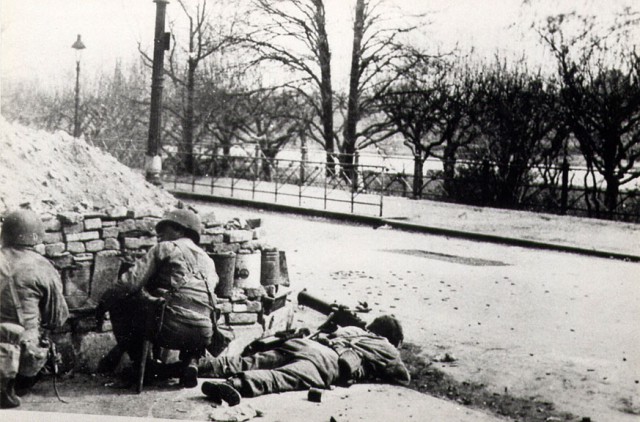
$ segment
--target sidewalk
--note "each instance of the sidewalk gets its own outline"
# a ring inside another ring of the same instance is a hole
[[[578,217],[462,205],[428,200],[415,200],[399,197],[383,197],[382,218],[374,195],[368,195],[361,204],[356,204],[352,213],[348,202],[323,201],[319,192],[315,199],[305,198],[300,199],[293,193],[287,195],[282,186],[279,196],[275,196],[268,185],[263,182],[260,191],[253,193],[249,191],[235,190],[232,197],[229,190],[217,188],[212,195],[208,186],[189,185],[167,186],[168,191],[180,197],[287,212],[307,214],[358,222],[377,226],[387,225],[393,228],[416,231],[488,242],[509,244],[518,246],[549,249],[596,256],[640,261],[640,224],[618,222]]]

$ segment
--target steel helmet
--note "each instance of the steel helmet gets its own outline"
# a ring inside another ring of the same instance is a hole
[[[187,235],[194,243],[198,244],[200,239],[201,227],[201,221],[199,216],[194,212],[188,209],[177,208],[166,213],[161,221],[156,224],[156,232],[162,229],[162,225],[174,224],[179,226],[187,231]]]
[[[25,209],[21,209],[7,214],[4,218],[2,226],[1,237],[2,244],[6,246],[34,246],[43,242],[45,232],[43,223],[39,216],[33,211]]]
[[[370,331],[385,338],[396,347],[400,345],[404,339],[403,330],[399,321],[392,315],[383,315],[374,319],[366,328]]]

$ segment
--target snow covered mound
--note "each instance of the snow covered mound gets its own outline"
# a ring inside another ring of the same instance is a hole
[[[117,161],[114,157],[88,144],[83,139],[76,139],[64,132],[50,133],[33,129],[14,123],[8,122],[0,115],[0,214],[27,204],[36,212],[78,211],[83,212],[124,206],[130,209],[160,210],[172,207],[177,203],[176,199],[161,188],[146,182],[144,175],[133,170]]]

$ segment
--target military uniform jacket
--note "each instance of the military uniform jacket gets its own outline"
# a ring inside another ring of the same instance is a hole
[[[48,260],[37,253],[28,249],[4,247],[0,249],[0,322],[16,323],[21,325],[27,330],[37,330],[41,327],[51,329],[62,326],[69,315],[68,308],[64,298],[61,280],[59,274]],[[20,302],[23,321],[20,324],[18,314],[8,284],[13,279],[16,292]]]
[[[213,308],[209,294],[214,298],[213,293],[218,282],[218,278],[213,260],[199,247],[191,240],[187,238],[181,238],[177,240],[160,242],[149,250],[147,254],[137,261],[133,267],[119,278],[113,288],[121,293],[132,294],[139,292],[144,288],[153,295],[166,297],[167,303],[166,312],[172,317],[180,320],[189,325],[198,326],[206,325],[211,326],[210,317]]]
[[[409,373],[401,359],[399,351],[385,338],[355,326],[349,326],[345,327],[339,327],[327,337],[332,347],[339,354],[348,349],[352,349],[362,360],[362,364],[365,370],[366,378],[375,379],[380,379],[388,382],[406,385],[410,382],[410,377]]]

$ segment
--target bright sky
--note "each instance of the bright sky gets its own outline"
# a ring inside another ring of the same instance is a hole
[[[154,30],[156,4],[151,0],[1,0],[0,5],[1,26],[0,69],[2,77],[12,80],[27,79],[46,84],[63,84],[73,80],[75,69],[75,55],[71,46],[79,33],[87,48],[83,53],[81,65],[83,77],[90,77],[99,71],[112,69],[118,59],[126,62],[137,56],[138,41],[150,51]],[[586,11],[605,15],[625,5],[634,6],[634,0],[531,0],[532,6],[523,0],[388,0],[411,12],[435,11],[431,18],[432,24],[422,30],[425,42],[450,46],[457,42],[464,47],[474,46],[481,54],[491,54],[498,49],[508,52],[518,52],[524,49],[533,55],[540,56],[542,49],[536,46],[534,37],[523,38],[519,35],[532,19],[552,13],[565,12],[576,7]],[[354,0],[326,0],[333,57],[338,67],[347,65],[350,55],[351,5]],[[170,0],[167,9],[167,20],[176,20],[183,13],[175,0]]]

